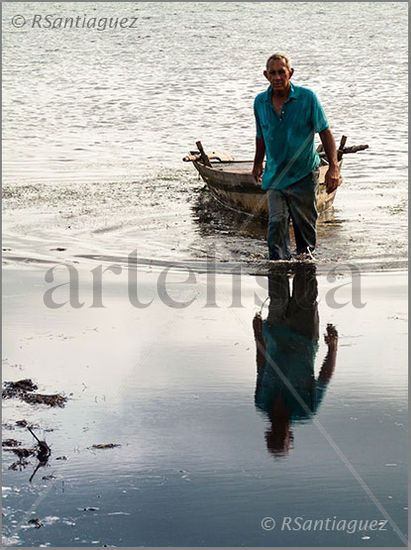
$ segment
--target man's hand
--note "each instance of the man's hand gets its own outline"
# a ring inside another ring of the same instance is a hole
[[[328,345],[329,351],[336,351],[338,343],[338,332],[335,326],[331,324],[327,324],[326,333],[324,336],[324,340],[327,345]]]
[[[338,165],[330,165],[325,175],[325,179],[326,189],[328,194],[332,193],[339,185],[341,181],[341,179]]]
[[[256,182],[260,184],[261,184],[262,178],[263,169],[263,165],[262,163],[260,164],[254,164],[252,172],[253,177],[254,177]]]
[[[324,340],[328,347],[328,350],[319,374],[318,378],[318,382],[322,384],[328,384],[331,378],[334,371],[336,365],[336,361],[338,341],[338,334],[337,330],[335,326],[331,324],[327,324],[326,333],[324,336]]]
[[[335,141],[331,131],[329,128],[328,128],[319,133],[319,134],[325,153],[329,163],[329,167],[326,173],[325,178],[326,189],[328,194],[329,194],[336,190],[341,182],[340,174],[339,173],[338,158]]]
[[[263,169],[263,165],[265,154],[265,144],[264,139],[256,137],[256,148],[254,160],[253,165],[252,174],[257,184],[261,184],[262,178]]]
[[[262,339],[262,318],[260,313],[256,313],[253,319],[253,324],[254,336],[256,341],[261,341]]]

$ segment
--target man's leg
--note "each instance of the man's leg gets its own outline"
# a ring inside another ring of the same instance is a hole
[[[268,209],[269,213],[267,238],[269,251],[269,260],[286,260],[291,258],[290,248],[289,225],[289,221],[290,215],[286,199],[281,191],[270,189],[268,192]]]
[[[272,273],[268,274],[268,288],[270,301],[269,303],[268,316],[267,321],[272,324],[284,322],[290,299],[290,292],[288,275],[286,271],[282,272]]]
[[[318,215],[316,205],[316,191],[318,184],[318,172],[314,172],[285,189],[289,205],[291,217],[293,225],[296,243],[297,253],[298,254],[307,252],[307,248],[311,251],[315,249],[316,243],[316,223]]]
[[[287,313],[288,325],[301,334],[312,340],[318,341],[319,337],[319,320],[317,299],[318,295],[318,286],[315,265],[297,265],[292,285],[292,296],[290,302],[289,309]]]

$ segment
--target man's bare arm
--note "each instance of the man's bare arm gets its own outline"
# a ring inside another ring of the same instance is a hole
[[[327,158],[329,162],[329,168],[325,176],[325,181],[326,185],[327,193],[333,192],[338,186],[340,182],[340,176],[337,155],[336,145],[335,140],[332,133],[329,128],[322,131],[319,135],[325,151]]]
[[[338,333],[336,328],[331,324],[327,324],[327,331],[324,338],[325,341],[328,346],[328,350],[318,377],[318,382],[326,385],[330,380],[333,374],[335,368],[338,343]]]
[[[256,148],[253,168],[252,173],[257,183],[261,183],[261,178],[263,171],[263,163],[265,155],[265,141],[261,138],[256,138]]]

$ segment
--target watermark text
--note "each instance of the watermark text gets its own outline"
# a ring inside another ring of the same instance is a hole
[[[99,31],[122,29],[138,29],[138,18],[134,16],[122,17],[116,16],[106,17],[90,16],[86,14],[71,16],[63,16],[55,14],[37,14],[26,16],[19,14],[15,14],[11,19],[12,26],[17,29],[30,29],[61,30],[88,29]]]

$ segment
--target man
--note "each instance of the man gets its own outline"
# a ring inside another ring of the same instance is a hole
[[[256,121],[256,150],[252,174],[258,183],[262,181],[262,189],[268,191],[269,220],[267,236],[270,260],[291,260],[289,229],[289,220],[292,219],[296,243],[297,255],[310,256],[316,245],[316,188],[318,184],[318,170],[320,159],[315,149],[314,134],[318,132],[329,162],[329,167],[325,177],[327,192],[330,193],[338,187],[340,181],[336,147],[326,116],[318,99],[312,90],[291,84],[291,78],[294,72],[289,59],[284,54],[275,53],[267,61],[264,75],[271,84],[266,91],[257,95],[254,104],[254,110]],[[263,162],[266,155],[266,166],[263,174]]]

